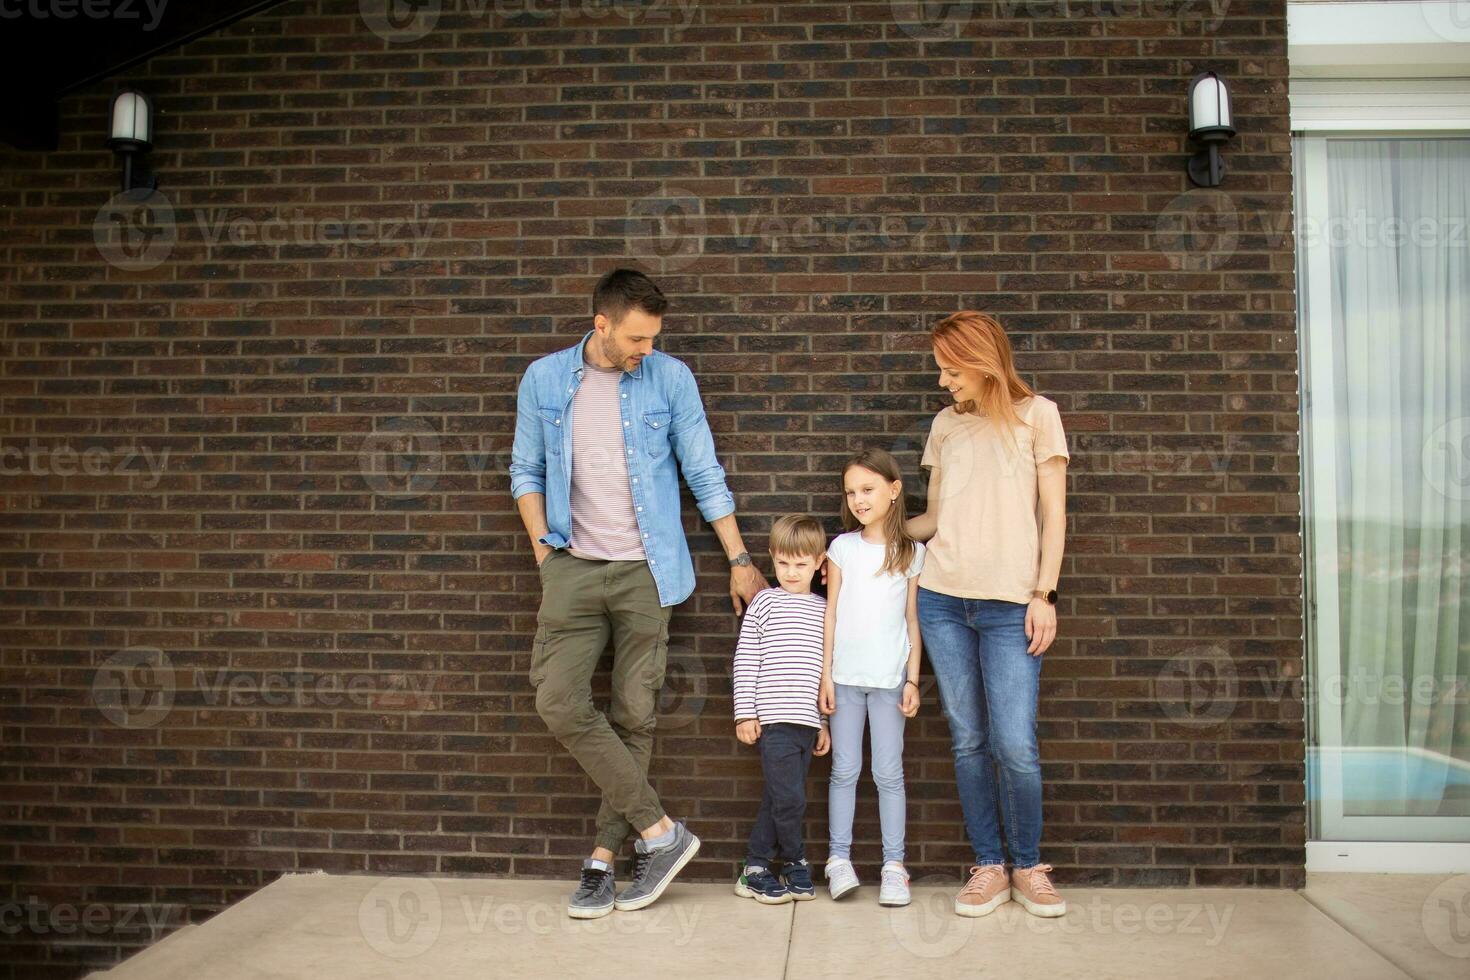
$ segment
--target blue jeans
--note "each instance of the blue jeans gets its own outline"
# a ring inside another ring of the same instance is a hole
[[[900,707],[904,684],[891,689],[835,684],[835,710],[829,721],[832,757],[829,785],[829,857],[850,858],[857,783],[860,775],[865,721],[870,732],[872,775],[877,788],[884,861],[905,861],[906,795],[902,757],[905,719]]]
[[[1042,822],[1042,785],[1036,729],[1041,656],[1028,655],[1025,631],[1026,604],[1000,600],[966,599],[918,588],[917,609],[925,650],[936,674],[942,705],[951,733],[956,779],[967,830],[978,864],[1005,864],[999,819],[1003,815],[1006,847],[1016,868],[1038,865]]]

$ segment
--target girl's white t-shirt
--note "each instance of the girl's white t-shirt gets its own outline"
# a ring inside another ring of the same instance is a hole
[[[915,541],[915,555],[907,574],[880,573],[887,547],[862,540],[860,529],[839,535],[830,544],[826,555],[840,570],[842,579],[837,604],[833,651],[832,680],[838,684],[889,689],[903,683],[910,647],[906,614],[909,579],[921,573],[925,555],[925,544]]]

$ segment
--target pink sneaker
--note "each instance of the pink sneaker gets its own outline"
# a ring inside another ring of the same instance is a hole
[[[1056,917],[1066,914],[1066,904],[1050,882],[1047,873],[1053,870],[1051,865],[1039,864],[1030,868],[1013,870],[1012,893],[1016,901],[1032,914],[1043,917]]]
[[[1012,898],[1011,883],[1002,864],[972,866],[969,870],[971,877],[955,898],[955,912],[961,916],[974,917],[984,916]]]

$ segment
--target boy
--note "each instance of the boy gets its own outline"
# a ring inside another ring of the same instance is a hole
[[[827,539],[819,521],[806,515],[788,514],[774,522],[768,544],[779,586],[762,590],[752,599],[743,619],[733,665],[734,713],[737,737],[744,744],[759,744],[765,785],[761,805],[749,841],[747,862],[735,886],[735,893],[769,905],[816,897],[802,839],[807,772],[813,755],[825,755],[830,746],[826,718],[818,712],[826,600],[810,591],[812,579],[824,560]],[[779,878],[770,868],[778,853],[785,863]]]

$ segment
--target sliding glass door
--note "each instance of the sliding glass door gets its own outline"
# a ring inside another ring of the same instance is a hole
[[[1304,436],[1303,454],[1308,637],[1308,793],[1314,840],[1470,842],[1470,434],[1470,247],[1467,243],[1470,138],[1310,134],[1294,140]]]

